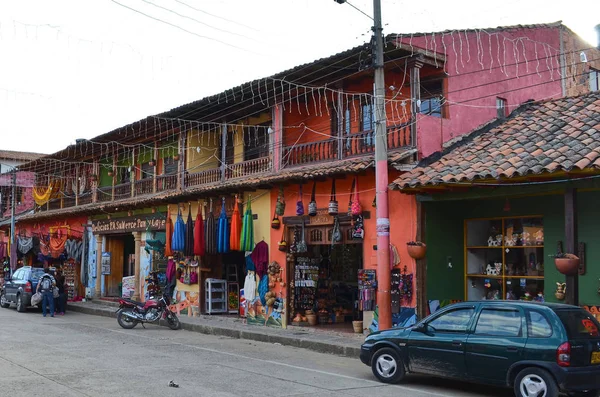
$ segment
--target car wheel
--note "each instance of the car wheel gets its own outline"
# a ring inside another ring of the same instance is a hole
[[[532,367],[528,367],[519,372],[515,380],[514,387],[514,392],[516,397],[558,397],[559,393],[557,384],[553,377],[547,371],[540,368]]]
[[[17,297],[17,299],[16,308],[18,312],[25,312],[26,310],[26,308],[23,303],[22,298],[20,293]]]
[[[3,308],[9,308],[10,304],[7,300],[5,296],[5,292],[3,290],[2,293],[0,295],[0,306]]]
[[[404,366],[397,351],[391,348],[382,348],[375,353],[372,359],[372,372],[377,378],[379,380],[384,383],[398,383],[404,378],[405,374]]]

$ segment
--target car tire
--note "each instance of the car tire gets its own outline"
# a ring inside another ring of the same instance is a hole
[[[7,301],[5,296],[5,292],[3,291],[0,296],[0,307],[5,308],[9,308],[10,306],[10,302]]]
[[[372,367],[372,371],[376,378],[381,382],[391,384],[400,382],[405,376],[405,368],[398,352],[392,348],[383,348],[376,351],[372,358],[371,367]]]
[[[558,397],[559,393],[557,383],[549,372],[543,369],[535,367],[528,367],[519,372],[515,379],[514,386],[514,392],[516,397],[529,397],[533,396]]]
[[[26,311],[26,307],[24,305],[21,294],[19,294],[18,293],[17,298],[16,308],[18,312],[24,312]]]

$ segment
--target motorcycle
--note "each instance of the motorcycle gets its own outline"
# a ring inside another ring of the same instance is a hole
[[[181,325],[177,315],[169,309],[170,299],[166,291],[159,300],[149,299],[145,302],[140,302],[125,298],[119,300],[119,308],[117,311],[117,320],[120,326],[125,329],[133,329],[139,323],[143,324],[155,322],[164,319],[169,327],[173,330],[181,329]]]

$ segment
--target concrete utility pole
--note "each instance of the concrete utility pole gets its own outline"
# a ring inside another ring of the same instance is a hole
[[[385,94],[383,34],[381,4],[381,0],[373,0],[374,17],[372,18],[345,0],[333,0],[340,4],[347,3],[374,21],[373,32],[374,92],[375,156],[376,190],[376,222],[377,244],[377,290],[378,324],[379,331],[392,328],[391,297],[391,275],[389,249],[389,239],[390,226],[388,200],[388,169]]]
[[[391,305],[391,276],[389,250],[390,236],[389,238],[390,226],[388,200],[388,167],[386,121],[384,68],[383,41],[381,10],[381,0],[374,0],[374,25],[373,29],[375,50],[374,65],[375,132],[376,209],[377,253],[377,303],[379,314],[378,320],[379,330],[384,330],[392,327]]]
[[[16,267],[17,259],[12,253],[17,251],[13,248],[15,243],[15,223],[16,191],[16,181],[17,173],[15,168],[13,168],[12,173],[12,183],[11,212],[11,218],[10,241],[10,248],[11,246],[10,253],[11,251],[10,260],[10,266],[12,270]]]

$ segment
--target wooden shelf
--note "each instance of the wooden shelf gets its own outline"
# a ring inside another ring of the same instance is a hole
[[[469,249],[501,249],[504,247],[502,246],[470,246],[466,248]]]
[[[544,280],[544,276],[543,275],[539,276],[516,276],[512,275],[514,276],[504,276],[504,278],[509,279],[533,279]]]
[[[513,249],[516,248],[542,248],[543,250],[544,246],[542,245],[535,245],[533,246],[504,246],[503,248]]]
[[[478,274],[467,274],[467,277],[470,278],[488,278],[501,279],[504,277],[500,275],[498,276],[490,275]]]

